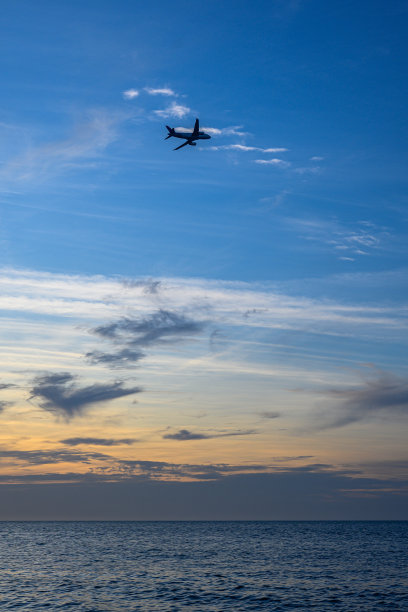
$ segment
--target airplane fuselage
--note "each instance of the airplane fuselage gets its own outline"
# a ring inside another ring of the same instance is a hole
[[[194,140],[200,140],[209,139],[212,137],[204,132],[200,131],[199,131],[197,135],[194,135],[193,132],[181,132],[173,131],[175,132],[171,135],[177,138],[182,138],[184,139],[193,141]]]

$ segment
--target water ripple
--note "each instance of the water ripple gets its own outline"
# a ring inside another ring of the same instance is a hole
[[[337,611],[408,611],[408,581],[404,572],[408,559],[408,522],[48,522],[0,522],[0,546],[2,569],[0,580],[0,610],[74,610],[78,612],[188,611],[213,612],[259,610],[282,612],[290,610]]]

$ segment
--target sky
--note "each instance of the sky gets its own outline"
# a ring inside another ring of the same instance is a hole
[[[3,6],[1,31],[0,168],[0,519],[213,520],[408,519],[407,214],[407,3],[402,1],[236,0],[68,1],[14,1]],[[196,117],[211,139],[174,151],[180,140],[166,139],[166,126],[191,130]]]

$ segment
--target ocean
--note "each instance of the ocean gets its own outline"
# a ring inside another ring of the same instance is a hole
[[[0,522],[1,571],[0,576],[0,610],[32,610],[97,612],[136,611],[241,611],[256,610],[279,611],[295,610],[332,611],[408,611],[408,522],[272,522],[102,522]]]

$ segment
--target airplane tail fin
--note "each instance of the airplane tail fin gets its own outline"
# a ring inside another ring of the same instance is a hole
[[[165,140],[173,136],[174,136],[174,128],[170,128],[172,127],[166,125],[167,131],[168,129],[168,134],[166,138],[165,139]]]

